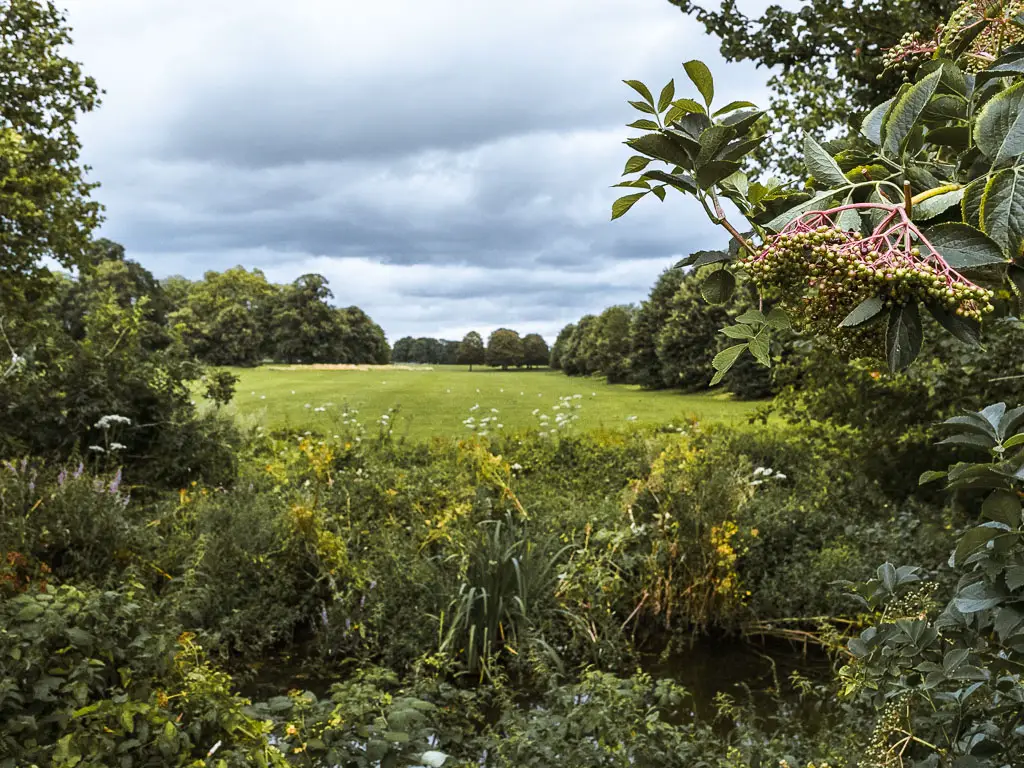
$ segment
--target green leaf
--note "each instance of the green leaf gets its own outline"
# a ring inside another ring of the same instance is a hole
[[[955,314],[946,309],[943,305],[931,302],[927,302],[926,306],[932,316],[954,337],[967,344],[976,345],[980,344],[980,326],[978,322]]]
[[[893,306],[890,312],[885,341],[887,361],[891,372],[895,373],[908,367],[918,355],[922,340],[921,322],[917,302]]]
[[[640,119],[626,125],[629,127],[636,129],[652,131],[660,129],[657,123],[648,119]]]
[[[724,269],[718,269],[710,274],[704,281],[701,287],[701,293],[705,300],[712,304],[723,304],[731,297],[736,284],[736,280],[732,273]]]
[[[644,170],[651,161],[651,158],[640,156],[633,156],[627,160],[622,176],[625,175],[638,172]]]
[[[726,161],[712,161],[701,166],[696,172],[696,176],[699,186],[703,189],[708,189],[715,184],[732,175],[740,168],[740,164],[736,162]]]
[[[799,216],[809,211],[823,208],[826,202],[847,190],[830,190],[822,192],[810,199],[797,205],[781,214],[763,226],[768,229],[778,232],[788,223]]]
[[[979,149],[997,166],[1001,165],[1024,153],[1024,82],[1019,82],[990,99],[979,112],[974,127],[974,138]]]
[[[741,108],[756,108],[756,105],[747,101],[733,101],[714,112],[713,116],[716,117]]]
[[[666,194],[664,185],[659,186],[654,186],[651,190],[662,202],[665,200]]]
[[[926,105],[936,91],[941,74],[941,69],[936,71],[914,84],[898,97],[885,117],[882,125],[881,136],[883,152],[893,157],[900,157],[903,153],[910,135]]]
[[[764,325],[767,323],[767,319],[761,311],[751,308],[746,310],[736,318],[737,322],[749,325],[758,326]]]
[[[981,512],[988,519],[1004,524],[1010,528],[1015,528],[1021,524],[1021,500],[1016,494],[1010,491],[1000,489],[992,492],[982,503]]]
[[[724,126],[718,125],[713,125],[701,133],[699,139],[700,151],[694,163],[697,170],[714,159],[720,148],[735,134],[732,130]]]
[[[31,621],[37,618],[45,612],[45,607],[33,601],[21,608],[15,616],[16,621],[26,622]]]
[[[945,223],[930,228],[924,231],[924,235],[935,248],[948,265],[959,271],[968,270],[993,264],[1005,263],[1006,260],[999,246],[989,237],[982,232],[968,225],[960,223]]]
[[[665,111],[671,103],[675,92],[674,80],[670,80],[661,91],[658,102],[657,111],[660,113]]]
[[[645,84],[637,80],[624,80],[623,82],[637,92],[649,105],[654,106],[654,102],[651,93]]]
[[[847,209],[840,212],[836,220],[836,222],[841,230],[852,232],[860,233],[862,228],[862,222],[860,213],[855,209]],[[852,192],[846,198],[843,205],[850,205],[853,201]]]
[[[687,61],[683,66],[689,78],[701,93],[706,105],[710,106],[714,95],[714,90],[713,79],[710,71],[704,63],[698,60]]]
[[[1012,436],[1003,442],[1003,447],[1006,449],[1012,448],[1022,444],[1024,444],[1024,433],[1020,433]]]
[[[686,168],[692,167],[693,157],[685,148],[664,134],[652,133],[632,139],[625,140],[626,145],[643,154],[668,163],[682,166]]]
[[[913,206],[912,212],[914,220],[923,221],[933,218],[955,205],[959,205],[964,197],[965,189],[958,189],[929,197]]]
[[[919,478],[918,483],[919,485],[923,485],[937,480],[947,478],[947,472],[941,471],[930,470],[922,473]]]
[[[698,257],[691,262],[692,266],[697,267],[703,266],[708,264],[726,262],[732,261],[732,255],[727,251],[701,251],[694,255]]]
[[[840,327],[856,327],[874,318],[880,314],[885,307],[884,301],[880,297],[874,296],[864,300],[852,311],[848,314],[840,324]]]
[[[985,188],[987,183],[987,177],[982,177],[968,184],[964,191],[964,195],[961,204],[962,217],[965,223],[980,230],[980,210]]]
[[[954,601],[955,608],[964,614],[973,613],[995,607],[1005,601],[1003,597],[990,591],[986,584],[980,582],[972,584],[960,591]]]
[[[672,102],[672,109],[666,114],[665,121],[667,125],[675,122],[684,115],[693,113],[702,115],[706,115],[706,108],[698,102],[692,99],[684,98]]]
[[[766,332],[762,330],[749,342],[748,347],[750,351],[758,362],[765,367],[771,367],[770,352],[770,341]]]
[[[948,437],[936,443],[939,445],[963,445],[981,448],[987,450],[991,448],[995,445],[995,441],[980,434],[959,434]]]
[[[881,131],[884,118],[887,112],[894,102],[895,98],[891,98],[871,110],[865,117],[861,125],[860,132],[871,142],[877,146],[882,144]]]
[[[982,200],[980,211],[981,228],[987,234],[1007,252],[1014,257],[1021,255],[1024,244],[1024,181],[1019,168],[1011,168],[1000,171],[989,178]]]
[[[647,114],[657,114],[654,107],[644,102],[630,100],[632,101],[627,102],[636,109],[641,112]]]
[[[771,328],[781,330],[785,330],[791,328],[791,323],[789,318],[785,311],[779,308],[773,308],[768,314],[766,318],[766,324]]]
[[[941,146],[949,146],[961,150],[965,150],[969,146],[970,132],[966,126],[943,126],[927,132],[925,136],[925,141],[929,143]]]
[[[803,144],[804,158],[805,165],[809,174],[823,185],[831,188],[845,185],[849,183],[840,167],[828,152],[810,135],[805,135]]]
[[[734,325],[721,328],[719,332],[731,338],[740,339],[752,339],[755,335],[754,330],[748,325]]]
[[[720,382],[729,369],[733,366],[737,359],[748,346],[747,344],[740,344],[728,348],[716,354],[712,361],[712,366],[717,371],[711,382],[712,386]]]
[[[612,208],[612,214],[611,219],[613,220],[618,218],[625,214],[636,202],[645,196],[647,192],[638,193],[624,196],[614,201]]]

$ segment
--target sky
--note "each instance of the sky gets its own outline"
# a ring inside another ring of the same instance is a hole
[[[64,0],[74,37],[72,54],[105,90],[102,107],[80,120],[83,155],[107,212],[102,231],[160,278],[177,273],[193,279],[237,265],[260,268],[273,282],[287,282],[312,271],[328,278],[337,306],[360,305],[382,326],[392,342],[405,335],[459,339],[471,329],[485,334],[502,325],[553,340],[561,326],[612,304],[642,302],[659,272],[692,250],[721,246],[725,242],[694,200],[672,193],[664,204],[646,197],[624,218],[609,222],[611,202],[629,189],[613,189],[628,156],[626,123],[640,117],[626,102],[636,96],[621,80],[640,79],[656,90],[674,77],[678,98],[693,93],[680,64],[694,57],[706,61],[716,76],[716,103],[740,99],[767,103],[766,70],[721,61],[715,40],[665,0],[377,0],[368,3],[345,0]]]

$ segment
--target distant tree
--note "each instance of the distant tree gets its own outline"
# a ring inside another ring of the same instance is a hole
[[[414,341],[413,337],[407,336],[397,340],[393,346],[391,353],[391,358],[392,362],[405,363],[412,362],[411,357],[412,346]]]
[[[383,365],[391,362],[391,351],[382,328],[374,322],[363,310],[356,306],[351,306],[347,308],[336,310],[341,316],[345,334],[343,348],[348,351],[348,358],[337,362],[362,363]]]
[[[727,322],[728,314],[726,308],[716,305],[709,305],[703,298],[700,292],[701,279],[693,272],[685,275],[670,303],[670,313],[658,336],[657,350],[663,386],[693,391],[707,388],[708,384],[714,373],[711,363],[718,350],[720,335],[717,331]]]
[[[604,373],[610,383],[618,383],[628,380],[630,372],[630,328],[634,310],[632,306],[616,305],[605,309],[597,319],[594,329],[594,358],[591,362],[592,372]]]
[[[187,301],[189,293],[192,289],[194,282],[180,275],[173,275],[159,281],[161,288],[168,303],[168,314],[172,313],[181,309]]]
[[[555,342],[551,348],[549,364],[553,370],[563,370],[563,358],[566,346],[575,329],[575,324],[570,323],[563,327],[558,334]]]
[[[443,350],[441,364],[448,365],[458,364],[458,355],[460,346],[460,342],[452,340],[441,340]]]
[[[510,366],[518,366],[523,364],[523,343],[518,333],[509,329],[501,328],[494,331],[489,337],[486,350],[486,364],[493,367],[500,367],[505,371]]]
[[[67,279],[62,282],[63,289],[59,303],[62,321],[71,338],[77,341],[85,339],[85,319],[89,309],[101,302],[100,296],[107,296],[124,310],[129,311],[137,307],[141,312],[139,334],[140,343],[147,349],[164,349],[172,342],[166,323],[170,304],[159,281],[139,263],[125,257],[124,247],[109,240],[101,239],[92,245],[90,265],[81,271],[78,280]]]
[[[532,333],[523,337],[523,362],[528,368],[532,366],[543,366],[548,364],[550,356],[550,351],[546,342],[540,334]]]
[[[593,353],[594,347],[593,333],[597,318],[591,313],[581,318],[575,326],[565,345],[561,358],[562,366],[565,373],[569,375],[585,375],[592,372],[595,361]]]
[[[478,332],[474,331],[469,331],[459,345],[457,361],[461,364],[468,364],[470,372],[474,364],[484,364],[486,360],[486,352],[482,338]]]
[[[252,366],[258,364],[267,351],[270,334],[270,316],[276,309],[276,300],[279,288],[269,283],[262,271],[255,269],[250,272],[242,267],[236,267],[220,273],[211,271],[206,273],[203,280],[194,284],[188,294],[185,304],[170,316],[169,321],[193,356],[214,365]]]
[[[0,207],[0,310],[6,321],[6,333],[19,335],[18,319],[38,315],[45,305],[44,299],[59,285],[43,260],[49,259],[66,269],[88,269],[94,245],[90,236],[100,220],[101,205],[89,197],[96,185],[85,180],[86,167],[80,163],[80,141],[74,129],[77,118],[98,106],[100,90],[92,77],[84,76],[79,65],[65,57],[71,37],[65,16],[55,3],[32,0],[7,0],[0,11],[0,156],[2,203]],[[32,330],[25,328],[26,342]]]
[[[630,378],[636,383],[649,388],[657,388],[665,386],[658,350],[658,339],[671,313],[671,300],[679,288],[684,273],[675,268],[663,271],[653,286],[647,299],[639,307],[632,320],[630,334]]]

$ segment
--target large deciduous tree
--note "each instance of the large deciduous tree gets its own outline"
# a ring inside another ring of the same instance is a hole
[[[80,162],[80,142],[74,128],[77,118],[98,106],[100,90],[93,79],[84,75],[79,65],[64,55],[71,37],[64,15],[54,3],[31,0],[6,0],[0,4],[0,299],[9,330],[19,317],[28,317],[33,309],[42,307],[44,294],[57,285],[42,260],[49,257],[68,270],[88,265],[91,233],[100,221],[101,206],[89,197],[96,184],[85,181],[87,167]]]
[[[550,367],[555,370],[563,370],[564,366],[564,355],[566,347],[575,329],[575,324],[571,323],[563,327],[559,332],[551,349],[549,361]]]
[[[546,342],[540,334],[532,333],[523,337],[523,362],[528,368],[532,366],[543,366],[548,364],[550,356],[550,351]]]
[[[459,345],[457,357],[457,363],[468,365],[471,372],[474,364],[484,364],[486,360],[486,351],[482,338],[478,332],[474,331],[469,331],[465,336]]]
[[[666,385],[662,376],[662,367],[658,352],[658,339],[671,313],[671,301],[679,287],[683,277],[681,270],[672,268],[662,272],[652,288],[648,297],[636,311],[631,328],[630,350],[630,364],[631,376],[636,383],[649,388],[659,388]]]
[[[615,305],[606,309],[598,316],[595,329],[594,350],[594,359],[591,365],[595,372],[603,373],[610,383],[621,383],[629,378],[630,331],[634,310],[633,306]]]
[[[523,364],[523,341],[515,330],[500,328],[491,333],[488,340],[486,351],[486,364],[492,367],[499,367],[503,370],[507,370],[511,366],[518,366]]]

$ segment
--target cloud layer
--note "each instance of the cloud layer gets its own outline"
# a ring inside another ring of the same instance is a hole
[[[764,100],[764,72],[721,63],[712,40],[664,0],[525,0],[510,5],[464,0],[411,0],[209,3],[196,0],[69,0],[67,6],[75,34],[75,54],[106,90],[102,108],[82,121],[81,134],[108,218],[103,231],[160,276],[178,273],[192,277],[238,264],[263,268],[272,280],[288,281],[313,270],[329,278],[338,305],[359,304],[384,326],[391,340],[407,334],[452,337],[505,325],[552,337],[561,325],[612,303],[641,301],[659,271],[681,255],[722,240],[692,202],[644,200],[627,218],[609,224],[610,203],[622,191],[610,189],[630,152],[621,144],[635,115],[625,102],[631,93],[620,80],[637,77],[657,87],[675,76],[680,94],[689,87],[679,63],[694,56],[707,60],[717,75],[718,100]]]

